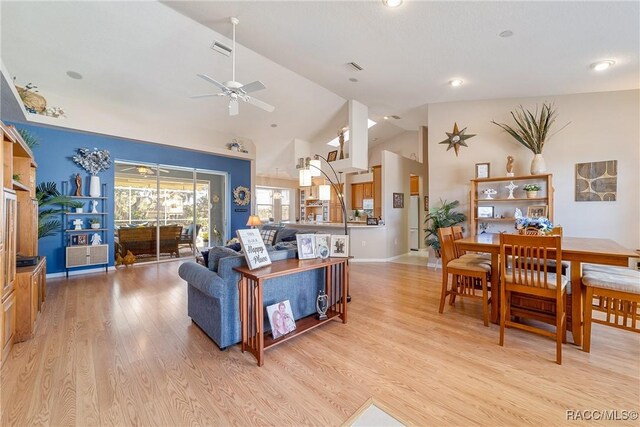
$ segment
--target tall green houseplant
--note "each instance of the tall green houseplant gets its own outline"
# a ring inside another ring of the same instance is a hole
[[[425,237],[425,243],[434,249],[436,256],[440,257],[441,242],[439,241],[438,234],[438,229],[444,227],[448,227],[462,223],[466,220],[466,215],[455,210],[459,205],[459,201],[457,200],[450,202],[440,200],[440,206],[431,208],[428,213],[425,219],[425,223],[428,227],[423,230],[427,233]]]
[[[53,218],[58,217],[68,208],[78,208],[83,206],[83,204],[74,200],[68,196],[60,194],[54,182],[42,182],[36,188],[36,198],[39,206],[38,223],[38,238],[54,235],[56,231],[60,229],[62,224],[60,220]],[[57,205],[61,208],[52,208]]]

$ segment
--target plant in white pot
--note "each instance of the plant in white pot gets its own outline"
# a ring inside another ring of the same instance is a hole
[[[91,174],[89,195],[92,197],[101,197],[100,182],[99,177],[96,175],[100,172],[107,170],[111,165],[111,158],[108,150],[99,150],[95,147],[92,152],[89,148],[77,148],[77,154],[72,157],[73,161]]]
[[[90,218],[89,217],[90,228],[93,229],[99,229],[101,224],[100,218],[94,217]]]
[[[526,190],[527,198],[536,198],[538,193],[541,189],[541,186],[537,184],[528,184],[522,187],[525,192]]]
[[[510,113],[515,121],[517,126],[513,127],[493,121],[491,122],[503,129],[508,133],[518,142],[530,150],[534,155],[531,165],[531,175],[545,174],[546,170],[546,164],[542,156],[543,145],[556,133],[565,128],[570,122],[566,124],[556,132],[550,135],[550,130],[557,117],[557,112],[553,104],[544,102],[540,111],[537,105],[534,113],[521,107]]]

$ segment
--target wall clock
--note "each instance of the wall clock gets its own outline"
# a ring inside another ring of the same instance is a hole
[[[233,189],[234,203],[240,206],[246,206],[250,203],[251,195],[250,191],[247,187],[239,186]]]

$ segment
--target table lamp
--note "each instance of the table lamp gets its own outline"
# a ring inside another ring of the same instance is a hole
[[[260,219],[258,215],[250,215],[247,223],[245,224],[250,227],[253,228],[262,224]]]

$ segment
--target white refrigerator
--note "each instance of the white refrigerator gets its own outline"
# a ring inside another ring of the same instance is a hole
[[[419,196],[411,196],[409,206],[409,234],[410,250],[415,250],[416,252],[419,248]]]

